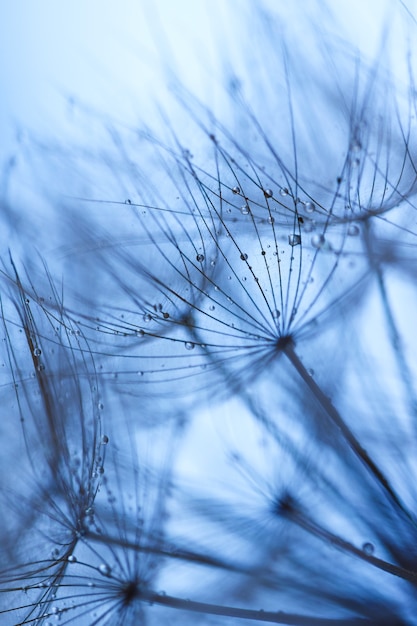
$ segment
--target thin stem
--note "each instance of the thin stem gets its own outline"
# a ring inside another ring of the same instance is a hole
[[[247,609],[236,607],[199,602],[166,595],[150,592],[144,594],[143,599],[152,603],[166,606],[172,608],[210,615],[216,615],[224,617],[234,617],[240,619],[244,619],[267,623],[272,623],[299,626],[353,626],[357,624],[369,624],[369,620],[361,618],[345,619],[319,618],[306,615],[301,615],[289,613]]]
[[[416,526],[414,518],[407,509],[385,475],[368,453],[361,445],[330,400],[325,394],[309,373],[295,351],[293,342],[288,340],[283,347],[283,352],[309,389],[330,419],[338,428],[354,453],[357,457],[365,466],[368,471],[381,486],[390,499],[407,517]]]
[[[365,233],[365,243],[369,257],[371,261],[371,266],[376,275],[377,283],[380,294],[383,309],[386,319],[389,334],[393,348],[394,355],[397,362],[398,371],[400,375],[399,380],[403,383],[408,399],[409,408],[413,425],[417,414],[417,400],[413,384],[413,377],[404,352],[403,343],[400,336],[388,296],[383,269],[383,264],[379,262],[377,256],[372,249],[372,245],[371,230],[369,222],[365,222],[364,235]]]

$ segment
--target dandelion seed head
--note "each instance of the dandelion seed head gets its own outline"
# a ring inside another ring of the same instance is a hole
[[[414,622],[415,519],[413,483],[416,397],[412,339],[415,272],[415,125],[412,38],[403,24],[409,49],[398,73],[388,67],[394,19],[371,55],[342,40],[348,24],[340,7],[300,11],[271,5],[261,11],[244,3],[238,27],[227,33],[228,49],[211,41],[222,56],[213,76],[220,85],[222,67],[236,67],[236,75],[226,76],[224,95],[213,91],[213,108],[189,89],[188,70],[174,80],[173,53],[165,63],[175,95],[160,98],[163,122],[138,129],[138,124],[78,110],[77,128],[88,127],[88,147],[39,146],[39,161],[51,165],[46,186],[54,206],[46,215],[31,201],[24,229],[9,207],[25,206],[25,185],[18,183],[19,203],[10,195],[9,172],[4,171],[5,220],[23,243],[27,270],[20,272],[6,260],[2,266],[3,392],[8,414],[0,428],[6,444],[0,464],[2,617],[12,624],[54,620],[77,624],[195,623],[194,610],[203,622],[277,619],[268,608],[278,602],[281,621],[407,624]],[[165,50],[171,49],[170,11],[162,16]],[[238,57],[245,34],[263,43]],[[50,265],[39,260],[28,243],[33,235]],[[215,19],[218,44],[229,20]],[[36,226],[39,216],[52,234],[49,242]],[[401,3],[391,11],[410,17],[410,8]]]

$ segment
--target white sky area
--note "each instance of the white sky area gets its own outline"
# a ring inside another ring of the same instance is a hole
[[[146,117],[148,106],[152,106],[150,95],[157,99],[163,91],[166,75],[163,66],[170,65],[187,86],[210,104],[210,99],[215,97],[215,75],[219,59],[229,58],[238,65],[239,54],[244,63],[245,50],[261,45],[260,41],[249,41],[241,34],[240,21],[248,7],[257,8],[261,3],[238,0],[105,0],[12,0],[0,0],[0,107],[1,161],[12,148],[16,126],[63,136],[68,108],[66,98],[73,97],[86,106],[128,121],[138,119],[138,108]],[[399,2],[378,0],[337,1],[327,3],[332,8],[335,27],[341,36],[356,39],[362,49],[375,49],[376,35],[381,31],[381,19],[388,14],[387,9],[402,10]],[[330,15],[321,2],[298,0],[288,10],[283,0],[268,1],[263,4],[272,7],[273,12],[292,11],[294,28],[299,18],[299,8],[316,17],[319,23]]]
[[[209,3],[205,1],[147,2],[132,0],[77,0],[69,2],[57,2],[50,0],[18,0],[0,3],[0,130],[2,137],[2,153],[11,145],[16,125],[34,130],[38,133],[55,131],[59,136],[68,110],[66,98],[73,97],[81,104],[126,121],[131,114],[137,119],[138,108],[146,108],[151,92],[157,98],[164,86],[166,75],[160,66],[170,63],[178,67],[182,79],[197,90],[202,65],[206,65],[214,39],[211,29]]]

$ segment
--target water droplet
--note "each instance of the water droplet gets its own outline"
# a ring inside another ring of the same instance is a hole
[[[152,319],[152,318],[151,314],[147,313],[146,312],[143,316],[143,321],[147,323],[151,321]]]
[[[315,205],[313,202],[309,201],[307,201],[304,206],[307,213],[313,213],[315,210]]]
[[[195,346],[195,344],[191,342],[185,342],[185,344],[184,344],[186,349],[189,350],[193,350]]]
[[[301,244],[301,236],[297,234],[293,234],[288,236],[289,245],[293,247]]]
[[[246,253],[242,253],[240,256],[240,258],[242,261],[246,261],[248,259],[248,255]]]
[[[276,310],[273,310],[272,314],[275,319],[278,319],[279,318],[281,314],[279,310],[275,309]]]
[[[141,329],[139,329],[136,331],[136,335],[139,337],[143,337],[145,335],[145,331]]]
[[[57,607],[52,607],[51,612],[52,614],[57,615],[59,612],[59,608]]]
[[[138,371],[137,374],[140,378],[141,377],[144,375],[144,372],[142,371]]]
[[[246,204],[241,207],[240,211],[242,215],[248,215],[250,212],[250,207]]]
[[[168,312],[163,312],[163,317],[164,319],[168,319],[170,316]]]
[[[280,191],[280,195],[284,197],[288,195],[289,191],[288,188],[281,188]]]
[[[41,349],[36,347],[37,348],[34,348],[33,352],[34,356],[38,357],[39,356],[42,354]]]
[[[213,305],[209,306],[209,310],[212,311],[216,310],[215,309],[215,307],[216,306]]]
[[[101,438],[101,444],[104,445],[108,444],[109,440],[108,436],[107,435],[103,435]]]
[[[273,191],[270,189],[265,189],[264,192],[264,196],[267,198],[272,198],[273,196]]]
[[[110,576],[111,572],[111,568],[107,564],[103,563],[99,565],[98,570],[103,576]]]
[[[358,225],[356,224],[350,224],[347,231],[349,236],[355,236],[359,235],[360,229]]]
[[[324,235],[320,234],[316,234],[312,236],[311,241],[312,246],[316,248],[321,248],[325,245],[326,241]]]
[[[314,375],[314,370],[312,368],[308,368],[310,369],[307,369],[307,372],[310,377],[313,377]]]
[[[97,469],[97,474],[101,475],[104,474],[105,471],[103,466],[98,466]]]
[[[373,555],[374,551],[374,546],[373,544],[369,542],[365,542],[362,546],[362,549],[365,554],[369,556]]]
[[[99,410],[103,410],[104,408],[104,404],[101,402],[99,402],[98,405]]]
[[[75,555],[69,555],[67,560],[68,560],[69,563],[76,563],[77,561],[77,559]]]
[[[275,219],[273,216],[269,216],[268,221],[268,223],[272,225],[273,223],[274,225]]]
[[[213,267],[215,267],[216,263],[216,262],[215,260],[211,260],[210,262],[210,266]]]
[[[236,186],[232,188],[232,192],[235,194],[240,194],[240,188],[237,186]]]
[[[43,364],[39,364],[37,368],[38,371],[41,372],[45,370],[45,365]]]
[[[203,254],[197,254],[196,258],[197,262],[203,262],[205,258]]]

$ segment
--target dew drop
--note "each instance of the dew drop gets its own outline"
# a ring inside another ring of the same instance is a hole
[[[248,205],[243,205],[240,210],[241,214],[244,215],[248,215],[250,213],[250,209]]]
[[[284,197],[288,195],[289,191],[288,188],[281,188],[280,191],[280,195]]]
[[[34,356],[38,357],[38,355],[39,357],[42,353],[40,348],[34,348],[33,352]]]
[[[314,375],[314,370],[312,368],[308,368],[310,369],[307,369],[307,372],[310,377],[313,377]]]
[[[278,319],[279,319],[279,318],[281,314],[279,310],[276,309],[272,311],[273,318]]]
[[[143,337],[145,335],[145,331],[142,329],[138,329],[136,332],[136,336],[141,337]]]
[[[99,410],[103,410],[104,408],[104,404],[101,402],[98,403],[98,408]]]
[[[168,319],[170,316],[168,312],[163,312],[163,317],[164,319]]]
[[[246,261],[248,259],[248,255],[246,253],[242,253],[240,256],[240,258],[242,261]]]
[[[104,576],[110,576],[111,572],[111,567],[104,563],[101,563],[98,568],[98,571]]]
[[[101,438],[101,444],[103,445],[107,445],[109,441],[109,439],[107,435],[103,435]]]
[[[349,236],[355,236],[359,235],[360,229],[358,225],[356,224],[350,224],[347,231]]]
[[[307,201],[304,206],[307,213],[313,213],[315,210],[315,205],[313,202],[309,201]]]
[[[69,555],[67,560],[68,560],[69,563],[76,563],[77,561],[77,559],[75,555]]]
[[[213,305],[209,306],[209,310],[212,311],[216,310],[215,309],[215,307],[216,306]]]
[[[324,235],[320,234],[316,234],[312,236],[311,241],[312,246],[316,248],[322,248],[324,245],[326,241]]]
[[[269,224],[273,225],[275,221],[275,218],[273,216],[269,216],[268,221]]]
[[[151,314],[147,313],[143,315],[143,321],[147,323],[151,321],[152,319],[152,318]]]
[[[369,542],[365,542],[362,546],[362,549],[365,554],[369,556],[373,555],[374,551],[374,546],[373,544]]]
[[[239,187],[237,186],[236,186],[232,188],[232,192],[235,194],[240,194],[240,190],[241,191]]]
[[[267,198],[272,198],[273,196],[273,191],[270,189],[265,189],[264,192],[264,196]]]
[[[195,344],[191,342],[185,342],[185,344],[184,344],[186,349],[189,350],[193,350],[195,346]]]
[[[301,244],[301,236],[297,234],[293,234],[288,236],[289,245],[293,247]]]
[[[196,258],[197,262],[203,262],[205,258],[203,254],[197,254]]]

